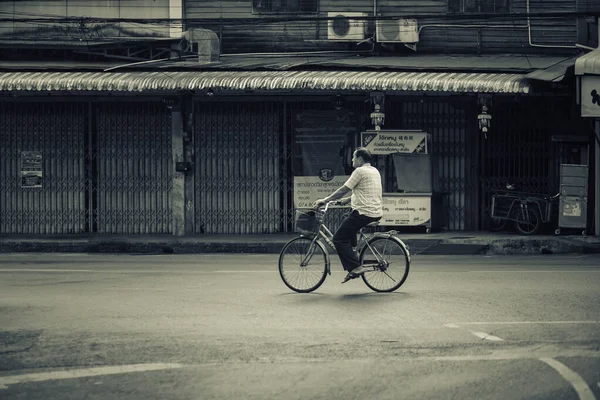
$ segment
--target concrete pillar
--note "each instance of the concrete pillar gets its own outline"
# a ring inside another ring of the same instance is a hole
[[[195,164],[194,141],[194,125],[193,121],[194,117],[193,110],[193,101],[190,99],[187,103],[187,111],[183,121],[185,125],[184,142],[184,159],[190,162],[191,170],[185,174],[185,232],[189,234],[193,234],[198,232],[195,221],[195,190],[196,178],[195,174],[196,168]],[[199,233],[203,233],[203,229],[200,225]]]
[[[595,132],[596,138],[594,139],[595,169],[595,202],[594,206],[595,224],[595,235],[600,237],[600,142],[599,144],[600,136],[600,119],[596,119],[595,124]]]
[[[171,194],[173,235],[180,236],[185,234],[185,172],[179,172],[175,170],[177,162],[184,161],[182,114],[180,105],[174,105],[171,111],[172,148],[172,169],[173,173]]]
[[[172,38],[177,38],[182,37],[183,31],[183,26],[181,21],[183,17],[183,0],[169,0],[169,17],[170,21],[169,26],[169,36]]]

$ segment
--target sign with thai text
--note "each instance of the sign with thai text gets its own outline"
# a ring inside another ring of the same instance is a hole
[[[361,146],[367,148],[373,155],[384,155],[396,153],[427,153],[427,133],[420,131],[384,130],[378,131],[369,131],[361,133]]]
[[[296,208],[313,208],[314,202],[318,199],[323,198],[328,196],[344,184],[350,176],[341,175],[333,177],[331,180],[324,180],[319,177],[311,176],[294,176],[294,204]]]
[[[581,105],[581,115],[584,117],[600,117],[600,76],[592,75],[585,75],[581,77],[581,91],[580,95]]]
[[[324,110],[305,110],[295,115],[293,120],[292,165],[294,176],[293,190],[294,208],[312,208],[314,203],[317,199],[327,197],[344,184],[351,173],[352,147],[352,142],[357,132],[356,128],[355,115],[349,112],[341,112],[333,119],[331,112]]]
[[[43,173],[42,168],[42,153],[38,151],[21,151],[21,188],[42,188],[42,177]]]
[[[408,196],[396,195],[390,196],[384,194],[383,201],[383,216],[381,221],[381,225],[404,226],[419,226],[428,223],[431,219],[431,197],[427,196]]]

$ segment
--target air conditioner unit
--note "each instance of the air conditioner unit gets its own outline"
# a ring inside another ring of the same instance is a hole
[[[377,42],[400,43],[418,43],[419,39],[417,20],[412,18],[410,19],[406,19],[380,20],[376,21],[376,36]]]
[[[328,39],[338,41],[362,41],[365,37],[365,20],[359,19],[351,19],[354,18],[363,18],[367,16],[367,13],[359,12],[328,12],[328,18],[334,18],[328,20]]]

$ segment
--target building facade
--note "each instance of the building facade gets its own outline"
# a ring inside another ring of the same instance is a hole
[[[574,1],[548,2],[520,1],[475,2],[477,9],[458,1],[423,1],[421,6],[406,6],[390,1],[352,1],[340,8],[335,2],[255,0],[243,2],[164,1],[138,5],[150,9],[146,22],[134,23],[124,9],[88,8],[84,11],[99,18],[78,32],[90,41],[65,48],[68,39],[46,49],[27,41],[42,32],[21,21],[1,26],[7,40],[22,35],[21,51],[1,49],[11,57],[0,63],[0,234],[123,233],[131,234],[274,233],[292,231],[298,161],[303,155],[300,144],[308,131],[340,146],[333,156],[348,174],[348,155],[361,141],[361,133],[372,129],[373,96],[382,94],[385,101],[385,129],[427,132],[431,136],[432,182],[434,191],[443,194],[441,229],[477,231],[488,228],[490,191],[511,180],[528,192],[552,194],[558,190],[560,162],[594,163],[595,153],[575,154],[580,148],[556,137],[588,137],[593,123],[580,115],[573,66],[583,47],[597,46],[597,20],[581,17],[594,10],[583,9]],[[385,192],[396,191],[391,157],[379,156],[375,163],[384,175]],[[484,134],[477,123],[484,103],[492,116],[491,128]],[[60,28],[74,12],[65,0],[65,21],[49,21]],[[409,28],[409,42],[400,40],[403,25]],[[52,57],[57,51],[70,57],[67,63]],[[65,32],[45,28],[64,38]],[[342,214],[336,211],[333,226]]]

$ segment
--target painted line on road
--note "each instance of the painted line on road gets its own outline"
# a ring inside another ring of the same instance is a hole
[[[566,380],[571,384],[579,396],[580,400],[596,400],[594,395],[590,388],[582,377],[572,370],[563,364],[556,360],[552,358],[540,358],[541,361],[544,362],[553,368]]]
[[[505,341],[502,338],[489,334],[485,332],[475,331],[469,330],[470,333],[475,336],[480,338],[481,339],[491,341]],[[460,324],[451,323],[450,323],[442,325],[445,327],[453,329],[460,328]]]
[[[470,331],[471,334],[484,340],[493,341],[504,341],[503,339],[493,335],[489,334],[485,332]]]
[[[93,270],[71,269],[35,269],[21,268],[19,269],[0,269],[0,272],[96,272]]]
[[[453,328],[460,328],[460,326],[456,324],[450,323],[449,324],[445,324],[443,325],[444,327]]]
[[[464,325],[507,325],[530,324],[600,324],[600,321],[591,320],[585,321],[586,320],[580,321],[582,320],[578,321],[498,321],[476,322],[458,322],[444,325],[444,326],[451,325],[461,326]]]
[[[154,363],[152,364],[139,364],[125,365],[109,366],[69,370],[54,371],[48,372],[6,376],[0,377],[0,389],[6,389],[9,385],[26,383],[31,382],[38,382],[54,380],[70,379],[119,374],[125,373],[155,371],[182,368],[186,365],[177,363]]]
[[[15,273],[42,272],[56,272],[60,273],[75,272],[111,273],[129,274],[144,273],[144,274],[151,273],[166,273],[173,274],[171,273],[190,274],[224,274],[255,273],[273,273],[278,271],[274,269],[270,270],[248,270],[226,271],[195,271],[171,269],[135,270],[107,270],[99,268],[95,270],[77,269],[33,269],[29,268],[11,269],[4,269],[0,268],[0,273],[5,272]]]
[[[467,272],[476,273],[492,273],[505,272],[509,273],[518,272],[528,273],[545,272],[566,272],[570,273],[583,272],[587,273],[592,272],[600,272],[600,270],[596,268],[592,269],[588,269],[566,270],[527,270],[517,269],[511,270],[507,269],[497,270],[472,270]]]

